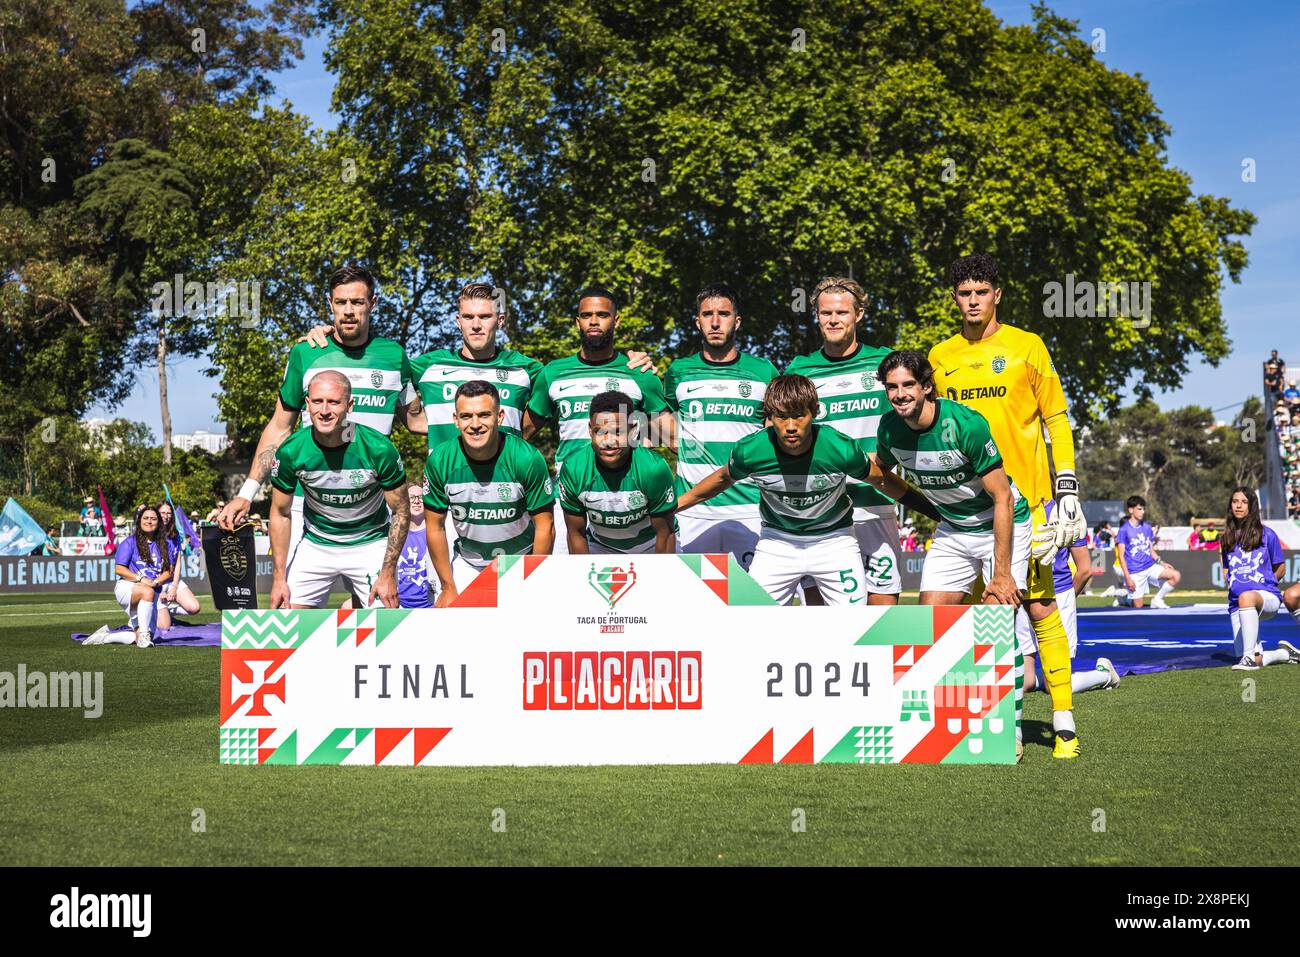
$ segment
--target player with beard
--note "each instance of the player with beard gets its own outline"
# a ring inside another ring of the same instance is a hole
[[[665,398],[676,417],[677,493],[678,497],[728,462],[732,449],[739,440],[764,429],[763,403],[767,387],[779,372],[770,361],[740,351],[735,342],[742,322],[739,293],[726,283],[706,285],[697,295],[696,325],[704,339],[700,353],[673,361],[664,379]],[[678,548],[685,553],[731,553],[748,570],[760,534],[759,491],[751,479],[745,479],[708,501],[678,516]]]

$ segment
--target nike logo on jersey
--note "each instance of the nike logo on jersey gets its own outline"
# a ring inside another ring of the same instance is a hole
[[[700,386],[698,387],[686,387],[686,394],[692,394],[706,387],[704,386]]]
[[[569,389],[586,386],[590,387],[592,383],[586,382],[574,383],[567,385],[557,386],[557,393],[562,393],[569,390]]]

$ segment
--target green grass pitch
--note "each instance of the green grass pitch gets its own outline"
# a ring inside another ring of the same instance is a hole
[[[1075,699],[1084,756],[1074,763],[1050,759],[1048,697],[1033,693],[1026,704],[1026,758],[1020,767],[836,766],[740,766],[444,769],[305,767],[230,767],[217,765],[218,654],[215,649],[79,648],[67,636],[121,618],[116,605],[104,595],[0,596],[0,669],[104,671],[104,714],[88,721],[77,710],[0,710],[0,865],[594,864],[1085,865],[1294,865],[1300,862],[1296,717],[1300,710],[1300,667],[1276,666],[1249,676],[1219,667],[1125,678],[1120,688]],[[1245,676],[1255,681],[1254,702],[1243,701]],[[196,808],[203,812],[205,830],[194,830]]]

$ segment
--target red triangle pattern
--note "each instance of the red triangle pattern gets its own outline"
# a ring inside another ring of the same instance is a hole
[[[414,755],[413,764],[418,766],[430,752],[453,728],[414,728]]]
[[[548,556],[541,556],[525,555],[523,563],[523,576],[525,580],[533,573]]]
[[[340,627],[345,625],[350,617],[354,614],[355,609],[338,609],[336,613],[336,626]]]
[[[704,582],[724,603],[728,603],[728,581],[725,579],[709,579]]]
[[[360,646],[366,638],[371,637],[377,629],[373,628],[358,628],[356,632],[356,646]]]
[[[264,764],[271,755],[275,753],[276,748],[258,748],[258,764]]]
[[[740,759],[739,764],[771,764],[774,760],[774,748],[773,743],[774,729],[769,729],[763,737]]]
[[[714,567],[717,570],[725,576],[728,572],[728,564],[729,554],[716,554],[708,553],[703,556],[705,560],[709,561]]]
[[[498,576],[495,559],[490,565],[481,572],[465,590],[461,591],[450,607],[464,608],[469,607],[497,607],[497,592]]]
[[[935,606],[933,610],[933,641],[938,642],[942,636],[958,622],[965,614],[971,610],[971,606],[951,605],[947,606]]]
[[[792,749],[781,759],[780,764],[814,764],[814,732],[811,728]]]
[[[375,728],[375,765],[379,765],[392,751],[412,730],[411,728]]]

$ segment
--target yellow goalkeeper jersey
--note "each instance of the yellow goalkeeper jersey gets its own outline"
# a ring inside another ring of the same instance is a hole
[[[1032,509],[1053,496],[1048,451],[1042,423],[1049,417],[1067,411],[1062,385],[1043,342],[1038,335],[1002,324],[992,336],[972,344],[959,333],[933,347],[928,356],[934,371],[938,394],[970,406],[984,416],[1004,461],[1006,470]],[[1057,463],[1060,468],[1073,468],[1073,461]]]

